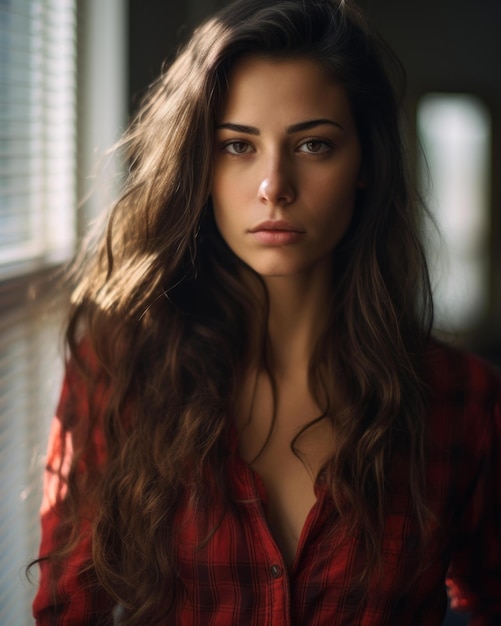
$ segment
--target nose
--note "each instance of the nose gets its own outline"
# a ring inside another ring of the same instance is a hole
[[[258,188],[258,197],[260,201],[265,204],[285,206],[293,202],[296,196],[296,192],[292,174],[284,159],[278,156],[273,158],[269,161],[265,170]]]

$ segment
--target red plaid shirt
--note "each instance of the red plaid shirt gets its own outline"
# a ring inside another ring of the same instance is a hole
[[[417,576],[417,553],[416,528],[403,467],[395,464],[391,478],[391,496],[383,542],[383,576],[367,596],[354,591],[348,583],[363,561],[363,551],[355,532],[344,544],[329,532],[334,506],[320,479],[315,486],[317,500],[306,520],[292,567],[288,569],[274,540],[265,516],[266,497],[260,477],[236,455],[230,469],[239,513],[229,512],[209,543],[196,552],[195,548],[204,536],[207,522],[218,519],[219,510],[209,511],[207,520],[195,517],[187,507],[180,512],[183,522],[177,555],[180,576],[189,596],[178,606],[167,625],[222,626],[312,626],[441,625],[446,611],[446,578],[453,607],[471,612],[471,626],[501,625],[501,594],[500,499],[501,378],[474,357],[434,344],[427,355],[431,393],[428,423],[432,444],[427,470],[429,504],[438,522],[426,558],[427,569]],[[37,624],[79,625],[107,623],[114,608],[103,590],[86,588],[79,571],[90,555],[89,541],[83,540],[58,579],[56,593],[51,592],[51,566],[42,563],[41,583],[33,606]],[[77,392],[67,376],[50,440],[46,492],[42,513],[42,555],[52,550],[54,531],[58,523],[57,511],[52,505],[55,479],[49,468],[58,466],[61,450],[60,418],[69,397]],[[105,453],[99,432],[96,436],[98,457]]]

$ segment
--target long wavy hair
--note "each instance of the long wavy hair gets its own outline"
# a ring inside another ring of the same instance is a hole
[[[66,417],[66,429],[80,428],[79,446],[74,452],[64,500],[65,542],[51,560],[68,554],[79,539],[82,518],[90,519],[93,550],[89,570],[98,582],[125,610],[127,624],[158,623],[177,600],[174,516],[187,492],[194,508],[217,498],[232,507],[225,464],[229,454],[227,440],[241,376],[254,349],[266,368],[267,300],[263,282],[253,277],[264,293],[256,323],[255,303],[238,278],[242,270],[254,274],[229,249],[215,227],[211,203],[213,137],[217,113],[225,96],[231,64],[243,56],[256,54],[271,58],[305,57],[316,61],[347,90],[361,142],[365,188],[359,191],[352,225],[334,253],[335,272],[329,321],[312,354],[309,370],[311,392],[336,430],[336,444],[325,467],[327,485],[340,513],[339,528],[358,528],[368,556],[364,574],[375,571],[380,563],[390,466],[398,454],[406,457],[409,469],[409,489],[423,537],[427,523],[424,476],[426,457],[425,415],[426,399],[422,361],[430,330],[432,311],[429,280],[419,233],[424,210],[409,180],[399,122],[404,74],[395,56],[368,28],[356,5],[346,0],[238,0],[201,25],[153,87],[123,140],[131,170],[121,196],[112,208],[102,234],[87,241],[73,268],[76,279],[67,329],[71,368],[88,394],[88,421],[82,427],[77,408]],[[100,466],[81,462],[92,458],[95,428],[104,431],[107,461]],[[333,411],[333,381],[343,381],[344,406]],[[257,324],[261,344],[251,343],[251,329]]]

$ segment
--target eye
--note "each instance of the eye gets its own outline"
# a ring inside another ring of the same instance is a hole
[[[232,155],[241,155],[246,154],[252,151],[252,146],[248,143],[244,141],[229,141],[223,145],[223,150],[228,153]]]
[[[320,139],[308,139],[300,144],[297,148],[298,152],[309,154],[323,154],[330,151],[332,149],[332,145],[328,142],[324,140]]]

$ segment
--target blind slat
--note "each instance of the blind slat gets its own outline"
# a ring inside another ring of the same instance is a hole
[[[63,261],[71,250],[75,209],[76,43],[76,0],[16,0],[1,3],[0,12],[0,473],[5,479],[0,482],[0,624],[32,624],[31,605],[34,589],[22,581],[24,567],[38,552],[38,510],[40,503],[40,480],[50,419],[55,405],[61,378],[61,360],[58,356],[58,342],[61,319],[59,313],[47,314],[48,300],[33,301],[26,296],[31,286],[20,276],[40,271],[50,263]],[[43,292],[51,293],[48,284]]]

